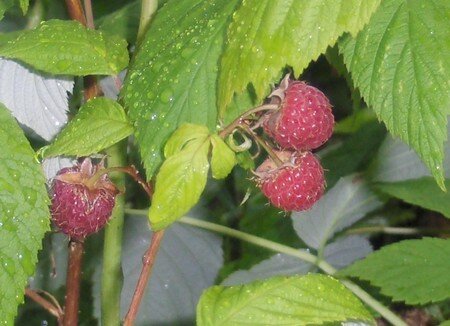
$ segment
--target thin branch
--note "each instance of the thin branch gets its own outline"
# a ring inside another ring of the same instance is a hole
[[[70,18],[79,22],[83,25],[86,26],[87,22],[85,17],[83,8],[81,2],[78,0],[66,0],[66,4]]]
[[[273,160],[277,167],[279,167],[283,165],[284,164],[282,160],[280,159],[271,146],[270,146],[252,130],[246,125],[241,125],[240,127],[245,131],[264,149],[272,160]]]
[[[141,0],[141,10],[139,26],[137,36],[138,43],[140,43],[146,31],[154,13],[155,13],[158,7],[158,0]]]
[[[86,183],[87,186],[94,186],[99,179],[104,175],[113,172],[122,172],[127,174],[131,176],[146,192],[151,200],[153,193],[151,186],[140,176],[139,172],[134,165],[125,167],[110,167],[101,169],[96,172]]]
[[[95,29],[94,18],[93,13],[91,0],[84,0],[84,5],[86,21],[86,26],[91,29]]]
[[[376,233],[380,233],[396,235],[418,235],[416,234],[425,235],[433,235],[446,234],[450,234],[450,228],[419,228],[397,227],[390,227],[380,225],[382,226],[373,226],[363,227],[352,229],[350,229],[344,233],[347,234],[357,234]]]
[[[66,0],[66,3],[69,15],[71,19],[76,20],[82,24],[82,25],[90,28],[87,20],[80,0]],[[96,76],[86,76],[83,78],[84,84],[84,99],[87,100],[98,96],[102,93],[100,88],[98,85]],[[92,8],[87,8],[91,15],[92,13]],[[93,25],[93,16],[92,18],[92,22],[88,22]],[[89,6],[91,1],[88,1]]]
[[[46,299],[41,296],[38,292],[33,290],[29,288],[25,288],[25,295],[34,301],[41,306],[46,310],[52,315],[56,317],[58,321],[58,324],[61,325],[61,322],[63,317],[63,313],[60,308],[59,306],[59,308]]]
[[[29,11],[28,18],[28,20],[26,24],[25,29],[32,29],[38,26],[38,24],[42,21],[44,13],[44,7],[42,1],[43,0],[36,0],[33,5]]]
[[[230,134],[235,129],[239,126],[243,124],[248,117],[254,114],[262,111],[275,110],[280,106],[276,104],[265,104],[254,108],[247,111],[242,114],[227,126],[219,132],[219,137],[224,138]]]
[[[133,325],[138,312],[139,307],[141,302],[150,276],[152,272],[152,268],[154,264],[164,233],[164,229],[153,233],[150,246],[144,255],[143,260],[143,265],[139,279],[137,284],[135,290],[129,309],[124,321],[124,326],[129,326]]]
[[[78,319],[79,301],[80,293],[81,271],[84,244],[83,240],[76,240],[72,239],[69,243],[69,261],[67,270],[66,291],[66,298],[64,316],[64,326],[78,326]]]

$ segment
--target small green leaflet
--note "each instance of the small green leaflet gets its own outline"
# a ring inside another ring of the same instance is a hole
[[[186,123],[178,128],[172,135],[165,145],[164,152],[165,157],[167,158],[181,151],[186,144],[193,140],[200,139],[206,139],[209,135],[209,129],[205,126]]]
[[[164,229],[184,214],[197,203],[206,184],[209,166],[208,155],[210,144],[208,137],[202,137],[190,141],[182,151],[166,159],[161,167],[156,179],[155,191],[149,213],[149,217],[152,229],[155,231]]]
[[[444,188],[443,160],[444,154],[443,144],[447,137],[447,117],[450,112],[450,56],[450,1],[432,1],[384,0],[364,30],[360,32],[356,38],[346,37],[339,44],[345,62],[352,76],[355,86],[359,88],[364,99],[375,111],[379,119],[383,121],[391,133],[398,136],[415,150],[430,170],[441,188]]]
[[[338,273],[341,275],[352,276],[369,281],[374,285],[380,287],[382,293],[391,297],[396,301],[403,301],[408,304],[415,305],[441,301],[450,298],[450,258],[450,239],[425,238],[420,240],[407,240],[384,247],[368,256],[363,260],[359,261]]]
[[[190,124],[182,124],[173,134],[166,144],[164,152],[166,157],[156,178],[155,191],[149,213],[152,230],[159,230],[165,228],[189,211],[198,201],[206,184],[210,163],[207,161],[212,143],[211,162],[213,177],[219,179],[227,176],[236,163],[235,154],[217,134],[211,134],[206,126]]]
[[[162,161],[163,146],[172,133],[183,123],[188,122],[205,125],[213,132],[217,127],[217,103],[216,92],[218,73],[218,63],[222,50],[226,26],[238,0],[193,0],[189,1],[168,1],[156,14],[137,52],[129,71],[121,94],[125,106],[129,111],[129,115],[136,127],[136,137],[147,176],[150,180]]]
[[[203,293],[197,306],[197,326],[239,325],[317,325],[327,322],[362,321],[373,324],[373,318],[358,299],[338,281],[328,276],[317,274],[309,274],[305,276],[281,277],[275,277],[260,281],[253,282],[245,285],[228,287],[222,286],[215,286],[208,289]]]
[[[216,179],[222,179],[228,176],[231,171],[236,164],[237,163],[235,154],[223,140],[216,134],[212,135],[211,136],[212,149],[211,164],[212,176]]]
[[[101,17],[96,21],[96,25],[98,29],[106,33],[119,36],[127,40],[129,43],[134,44],[136,40],[136,36],[138,31],[141,6],[141,1],[134,1],[125,5],[121,8],[107,15]]]
[[[49,220],[50,214],[48,208],[49,201],[45,184],[45,179],[41,168],[34,158],[35,154],[17,123],[4,106],[0,104],[0,143],[2,147],[0,154],[0,280],[1,287],[0,306],[0,323],[12,325],[17,311],[17,306],[23,302],[23,293],[29,277],[33,275],[37,258],[37,253],[40,248],[45,232],[49,230]]]
[[[86,75],[111,75],[116,74],[126,67],[128,63],[127,43],[123,39],[86,28],[76,21],[51,20],[42,22],[34,30],[25,30],[15,39],[0,46],[0,56],[21,61],[39,70],[54,74],[61,74],[81,76]]]
[[[227,37],[227,46],[222,59],[220,71],[218,101],[221,115],[235,93],[242,93],[250,82],[253,84],[258,100],[269,94],[269,85],[281,78],[281,71],[287,65],[292,66],[297,76],[307,67],[311,60],[315,60],[329,45],[333,45],[344,32],[355,34],[368,22],[371,15],[379,5],[380,0],[369,1],[351,0],[323,0],[309,1],[275,0],[247,0],[242,3],[233,16],[233,21],[229,27]]]
[[[427,209],[439,212],[449,219],[450,217],[450,191],[445,192],[437,186],[434,180],[430,177],[424,177],[424,178],[408,180],[392,183],[377,183],[375,186],[382,191],[390,195],[405,201],[405,202],[423,207]],[[445,179],[445,187],[450,190],[450,179]]]
[[[122,107],[116,102],[110,99],[104,97],[100,97],[91,100],[81,106],[78,113],[60,133],[52,144],[46,149],[43,152],[44,157],[48,157],[62,155],[87,156],[100,151],[113,145],[129,135],[133,132],[133,127],[129,122],[127,117]]]

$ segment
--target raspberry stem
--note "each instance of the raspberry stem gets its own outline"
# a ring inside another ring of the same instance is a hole
[[[284,164],[283,162],[273,150],[271,146],[270,146],[262,139],[251,129],[248,126],[244,125],[240,127],[249,134],[268,154],[278,167],[282,166]]]
[[[62,321],[63,317],[64,314],[62,309],[59,305],[57,301],[48,293],[44,291],[39,291],[41,290],[36,291],[29,288],[25,288],[25,294],[26,296],[34,301],[48,311],[49,313],[57,318],[58,325],[62,325]],[[51,302],[39,294],[41,292],[45,294],[51,298],[53,302]]]
[[[69,260],[67,269],[66,292],[66,299],[64,311],[63,326],[76,326],[78,323],[78,316],[79,304],[82,262],[84,246],[84,240],[75,239],[71,239],[69,246]]]
[[[97,171],[85,184],[90,189],[95,187],[95,185],[100,179],[103,175],[108,174],[112,172],[121,172],[125,173],[129,175],[139,184],[140,184],[150,198],[153,196],[153,192],[149,184],[143,180],[140,176],[139,172],[133,165],[125,167],[114,167],[104,168]]]
[[[224,138],[230,134],[231,133],[237,128],[244,125],[247,118],[253,114],[263,111],[275,110],[279,108],[279,104],[266,104],[255,107],[247,111],[242,114],[231,123],[219,132],[219,137]]]

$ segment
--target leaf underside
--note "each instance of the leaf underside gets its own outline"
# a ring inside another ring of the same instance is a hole
[[[30,128],[37,134],[45,140],[50,141],[60,130],[63,125],[65,125],[68,119],[68,94],[72,93],[74,82],[71,78],[39,74],[12,60],[0,59],[0,101],[12,112],[14,117],[22,124]]]
[[[152,273],[152,277],[142,301],[141,307],[135,322],[135,326],[156,325],[194,325],[195,315],[195,307],[203,290],[212,285],[223,263],[222,240],[218,235],[198,228],[176,223],[166,230],[160,251]],[[140,216],[127,216],[127,221],[124,232],[124,244],[122,266],[124,277],[124,284],[121,296],[121,315],[126,316],[141,270],[142,257],[150,244],[152,234],[148,227],[148,221]],[[100,283],[101,266],[97,265],[97,276],[96,281]],[[100,290],[95,294],[95,299],[100,307]],[[99,310],[96,316],[100,315]]]

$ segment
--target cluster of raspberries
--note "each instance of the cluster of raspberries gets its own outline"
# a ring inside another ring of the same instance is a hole
[[[332,134],[334,119],[329,101],[321,91],[300,81],[290,81],[287,76],[270,97],[280,103],[276,110],[269,111],[262,116],[260,121],[266,134],[278,144],[273,146],[272,157],[263,162],[255,171],[259,187],[273,205],[287,211],[307,210],[322,196],[325,184],[323,170],[319,161],[311,152],[326,142]],[[89,157],[70,168],[62,169],[54,179],[52,187],[53,194],[51,210],[54,223],[64,233],[75,239],[83,239],[88,235],[96,232],[104,226],[110,218],[115,202],[115,198],[119,191],[108,177],[102,162],[94,165]]]
[[[277,110],[267,113],[262,118],[264,132],[277,143],[280,150],[274,150],[274,154],[278,157],[278,166],[273,158],[266,159],[256,170],[258,184],[264,194],[273,205],[286,211],[297,211],[308,210],[323,195],[325,184],[323,169],[317,157],[311,151],[323,145],[330,137],[333,131],[334,119],[330,102],[324,94],[318,89],[300,81],[292,81],[287,77],[271,95],[281,99],[281,104]]]

